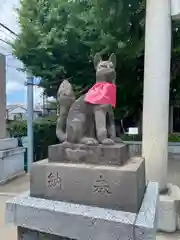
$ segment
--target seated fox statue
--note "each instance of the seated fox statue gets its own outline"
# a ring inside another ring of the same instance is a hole
[[[72,87],[68,80],[64,80],[61,84],[58,90],[57,98],[59,107],[59,114],[57,122],[56,134],[60,142],[79,143],[89,145],[96,145],[100,144],[109,145],[113,145],[115,142],[116,134],[114,120],[114,115],[113,108],[116,104],[116,84],[115,86],[116,73],[115,69],[116,65],[116,58],[115,54],[111,54],[110,58],[106,61],[103,61],[100,54],[96,54],[94,58],[94,64],[96,71],[96,83],[87,93],[76,100]]]

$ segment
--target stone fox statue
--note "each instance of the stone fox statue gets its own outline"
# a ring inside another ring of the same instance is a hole
[[[112,105],[107,101],[108,97],[104,96],[104,100],[99,99],[99,101],[93,102],[93,100],[89,101],[88,98],[88,93],[75,100],[75,96],[71,84],[65,79],[60,86],[58,92],[57,97],[59,104],[59,116],[57,122],[56,134],[60,142],[79,143],[90,145],[95,145],[99,144],[110,145],[114,144],[116,135],[115,133],[114,116]],[[113,53],[107,61],[103,61],[100,55],[96,54],[94,58],[94,64],[96,71],[96,84],[93,86],[100,85],[96,88],[103,88],[103,84],[107,84],[109,87],[113,86],[115,90],[113,96],[109,99],[116,98],[116,89],[115,84],[116,74],[115,70],[116,64],[116,57]],[[94,88],[93,93],[96,98],[100,98],[100,94]],[[100,104],[104,101],[107,104]]]

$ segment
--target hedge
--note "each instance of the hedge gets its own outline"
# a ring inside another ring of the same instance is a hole
[[[53,144],[57,144],[58,142],[57,138],[56,137],[56,118],[43,118],[38,120],[34,121],[33,125],[34,139],[34,161],[36,161],[47,158],[48,156],[48,146]],[[14,137],[20,139],[25,136],[27,136],[27,126],[26,121],[14,121],[8,124],[8,131],[11,137]]]
[[[122,140],[127,141],[142,141],[142,135],[138,134],[140,135],[130,135],[124,134],[126,135],[122,135],[120,136]],[[180,142],[180,133],[172,133],[174,134],[169,134],[169,142]]]
[[[56,144],[58,143],[58,139],[56,137],[56,120],[55,116],[54,118],[50,117],[52,118],[43,118],[36,121],[35,120],[33,124],[34,136],[34,160],[37,161],[48,157],[48,146],[51,145]],[[16,137],[20,139],[24,136],[27,136],[27,126],[26,121],[13,121],[8,124],[8,130],[10,134],[11,137]],[[121,138],[125,141],[141,141],[142,139],[142,135],[121,135]],[[169,141],[172,142],[180,142],[180,133],[169,134]]]

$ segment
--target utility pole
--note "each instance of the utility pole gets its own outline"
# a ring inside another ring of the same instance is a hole
[[[28,171],[30,174],[31,170],[33,161],[34,154],[33,147],[33,118],[34,114],[33,107],[33,89],[34,79],[33,75],[29,72],[27,72],[27,120],[28,138]]]

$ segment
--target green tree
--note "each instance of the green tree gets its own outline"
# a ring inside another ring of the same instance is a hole
[[[21,30],[19,37],[13,44],[14,52],[17,58],[21,60],[26,68],[30,69],[35,76],[41,77],[41,85],[45,88],[47,96],[55,96],[60,82],[65,78],[70,78],[72,83],[80,92],[93,84],[95,80],[95,74],[92,63],[93,56],[96,52],[100,52],[105,57],[114,51],[118,57],[117,76],[118,97],[117,102],[117,114],[123,116],[129,112],[136,111],[141,104],[142,86],[142,71],[143,49],[144,27],[144,9],[142,6],[142,1],[137,1],[116,0],[112,1],[106,0],[94,0],[90,1],[84,0],[76,0],[72,1],[62,0],[30,0],[21,0],[21,5],[18,11]]]
[[[117,56],[117,91],[118,89],[116,114],[122,118],[125,116],[133,114],[139,116],[142,107],[143,79],[144,53],[144,36],[145,14],[145,0],[80,0],[30,0],[21,0],[20,9],[18,10],[21,32],[18,39],[13,43],[14,55],[23,62],[25,67],[31,70],[35,76],[41,77],[41,84],[45,89],[46,96],[56,96],[57,89],[59,85],[64,78],[69,78],[77,91],[82,93],[95,82],[95,74],[92,62],[93,55],[98,51],[106,58],[110,53],[115,52]],[[177,30],[179,23],[173,23],[173,30],[174,35],[173,46],[172,68],[173,70],[171,85],[171,99],[177,98],[179,90],[179,68],[180,64],[179,57],[179,33]]]
[[[80,8],[76,8],[76,3],[64,0],[56,0],[52,1],[48,0],[34,0],[30,1],[26,0],[22,0],[19,11],[19,19],[21,31],[19,38],[13,43],[14,53],[24,64],[26,68],[30,69],[35,76],[38,76],[42,78],[41,84],[46,90],[46,94],[49,96],[55,96],[60,82],[65,78],[71,77],[71,82],[76,85],[84,86],[89,83],[90,79],[93,82],[94,75],[92,70],[92,66],[89,61],[89,46],[86,46],[84,42],[80,38],[80,30],[84,27],[80,25],[86,24],[78,17],[84,7],[79,1],[77,4]]]
[[[171,104],[174,104],[176,100],[180,100],[180,23],[179,21],[175,21],[174,23],[173,21],[172,38],[172,48],[171,67],[171,79],[170,96]]]

